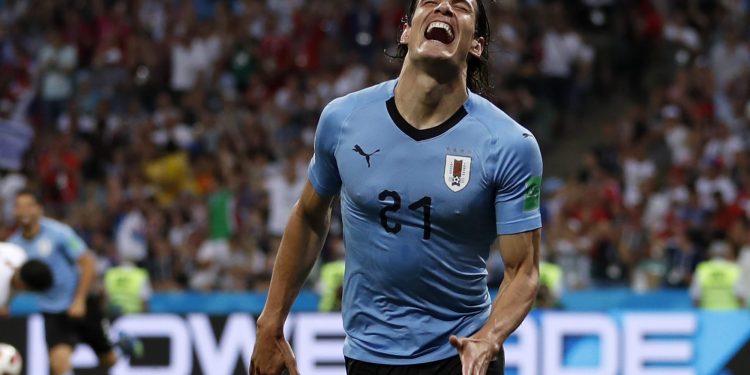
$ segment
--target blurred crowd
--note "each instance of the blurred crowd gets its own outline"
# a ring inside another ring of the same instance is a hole
[[[26,184],[40,189],[47,213],[72,225],[97,254],[101,270],[123,261],[134,261],[148,270],[155,290],[266,290],[278,243],[290,211],[304,184],[320,109],[333,98],[397,76],[401,64],[392,58],[407,0],[0,0],[0,190],[2,227],[11,230],[13,193]],[[488,6],[494,35],[490,45],[493,87],[485,96],[535,133],[546,156],[555,155],[558,143],[579,136],[577,128],[608,102],[622,103],[607,113],[597,144],[583,159],[568,161],[581,171],[568,175],[546,170],[544,257],[562,266],[566,290],[605,285],[631,285],[637,288],[688,285],[693,270],[713,241],[727,241],[736,255],[750,250],[750,154],[747,142],[750,118],[750,51],[748,47],[749,1],[587,0],[570,1],[504,0]],[[321,262],[334,262],[343,257],[340,221],[335,219]],[[491,282],[499,283],[500,267],[495,257],[490,263]]]
[[[597,65],[606,64],[615,69],[593,85],[611,85],[625,95],[617,109],[606,112],[605,120],[597,123],[596,142],[581,160],[575,161],[577,172],[548,179],[545,185],[545,231],[544,256],[560,265],[564,271],[566,288],[577,289],[593,286],[628,286],[640,291],[666,287],[691,288],[695,298],[698,290],[709,283],[695,279],[696,266],[711,259],[742,268],[740,282],[733,287],[746,298],[750,290],[750,116],[750,1],[634,1],[620,17],[629,22],[614,26],[616,38],[603,48],[597,48]]]

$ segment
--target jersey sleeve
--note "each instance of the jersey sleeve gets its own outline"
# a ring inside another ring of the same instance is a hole
[[[540,149],[534,137],[526,131],[524,134],[507,146],[499,146],[494,173],[495,179],[495,199],[496,229],[498,235],[504,235],[520,233],[540,228],[542,224],[540,210],[540,200],[543,165]]]
[[[81,256],[87,249],[85,242],[70,228],[65,228],[67,229],[62,230],[61,243],[61,248],[65,253],[66,258],[72,260],[78,260]]]
[[[338,142],[345,115],[342,110],[340,102],[337,99],[325,107],[320,117],[317,129],[315,134],[314,149],[314,154],[310,162],[308,169],[308,177],[314,189],[320,194],[324,196],[333,196],[339,193],[341,186],[341,179],[335,157],[335,152],[338,145]]]

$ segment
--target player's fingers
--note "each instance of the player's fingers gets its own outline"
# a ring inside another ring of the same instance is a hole
[[[467,358],[463,355],[461,355],[460,358],[462,366],[462,375],[471,375],[471,362],[469,358]]]
[[[293,352],[288,342],[284,342],[282,345],[282,349],[281,351],[284,364],[289,375],[299,375],[299,373],[296,364],[296,360]]]
[[[474,372],[474,367],[472,362],[468,360],[464,368],[463,375],[475,375]]]
[[[483,361],[479,367],[478,365],[479,370],[477,373],[477,375],[486,375],[488,370],[489,364],[488,362],[484,361]]]
[[[450,344],[456,348],[460,350],[462,348],[463,344],[463,340],[454,335],[451,335],[449,339]]]
[[[299,372],[296,365],[296,361],[294,361],[293,359],[290,361],[285,363],[287,372],[285,372],[289,375],[299,375]]]

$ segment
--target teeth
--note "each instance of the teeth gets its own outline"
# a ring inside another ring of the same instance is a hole
[[[441,28],[447,31],[448,35],[452,38],[453,37],[453,33],[452,29],[450,25],[446,23],[438,21],[436,21],[429,24],[428,28],[428,32],[434,28]]]

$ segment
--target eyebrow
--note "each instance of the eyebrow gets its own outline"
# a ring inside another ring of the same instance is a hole
[[[455,4],[458,3],[463,3],[471,6],[473,10],[474,7],[470,0],[451,0],[451,3]],[[421,4],[425,2],[427,0],[419,0],[417,4]],[[478,0],[476,1],[480,1],[482,0]]]

